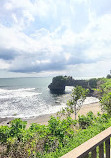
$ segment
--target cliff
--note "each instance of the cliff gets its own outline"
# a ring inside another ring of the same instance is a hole
[[[94,92],[93,89],[94,88],[98,87],[97,86],[98,79],[94,78],[89,80],[76,80],[74,79],[70,76],[57,76],[53,78],[52,81],[52,82],[48,87],[52,93],[60,94],[61,93],[65,93],[65,86],[72,86],[76,87],[78,85],[83,87],[84,88],[88,88],[90,90],[90,94],[92,94]]]
[[[53,78],[52,82],[48,87],[52,93],[58,93],[56,94],[63,93],[65,92],[66,81],[65,77],[61,76],[57,76]]]

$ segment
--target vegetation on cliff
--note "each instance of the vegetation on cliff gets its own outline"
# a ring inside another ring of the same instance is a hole
[[[72,77],[68,76],[70,77],[64,76],[57,76],[53,78],[52,81],[52,82],[48,87],[52,93],[58,93],[56,94],[63,93],[65,92],[65,86],[67,85],[71,86],[72,85],[74,81]]]
[[[95,91],[92,89],[97,88],[98,82],[100,80],[102,80],[100,78],[96,79],[97,78],[93,78],[88,80],[76,80],[74,79],[70,76],[57,76],[53,78],[52,81],[52,82],[48,87],[52,93],[57,93],[57,94],[66,92],[65,91],[65,86],[72,86],[76,87],[77,86],[81,86],[86,89],[88,88],[90,90],[90,94],[91,93]]]

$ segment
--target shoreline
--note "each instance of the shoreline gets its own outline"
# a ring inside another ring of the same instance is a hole
[[[41,115],[39,116],[26,119],[25,118],[21,120],[26,121],[27,121],[27,127],[28,127],[31,125],[29,124],[36,123],[44,125],[47,125],[50,118],[50,116],[56,116],[56,113],[51,113],[53,114],[49,114]],[[77,115],[77,116],[79,115],[83,115],[84,113],[84,115],[88,113],[90,111],[92,111],[95,115],[99,112],[101,112],[101,110],[100,103],[98,102],[94,103],[92,103],[83,105]],[[7,118],[0,118],[0,126],[3,125],[8,125],[11,120],[15,119],[16,118],[11,118],[5,117]],[[74,119],[74,115],[72,115],[73,120]]]

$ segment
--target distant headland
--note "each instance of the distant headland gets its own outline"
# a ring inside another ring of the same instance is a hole
[[[96,89],[98,84],[99,78],[98,79],[94,78],[87,80],[76,80],[72,78],[74,77],[68,76],[57,76],[53,78],[52,81],[52,83],[47,87],[50,89],[51,93],[60,94],[66,93],[65,92],[65,86],[72,86],[76,87],[78,85],[83,87],[84,88],[88,88],[90,90],[90,94],[92,94],[94,91],[93,90],[95,87]]]

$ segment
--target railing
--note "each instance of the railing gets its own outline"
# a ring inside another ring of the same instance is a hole
[[[110,143],[111,131],[111,127],[109,127],[109,128],[105,130],[89,140],[79,146],[66,154],[61,157],[62,158],[89,158],[87,157],[95,158],[99,157],[100,158],[111,158],[110,147]]]

